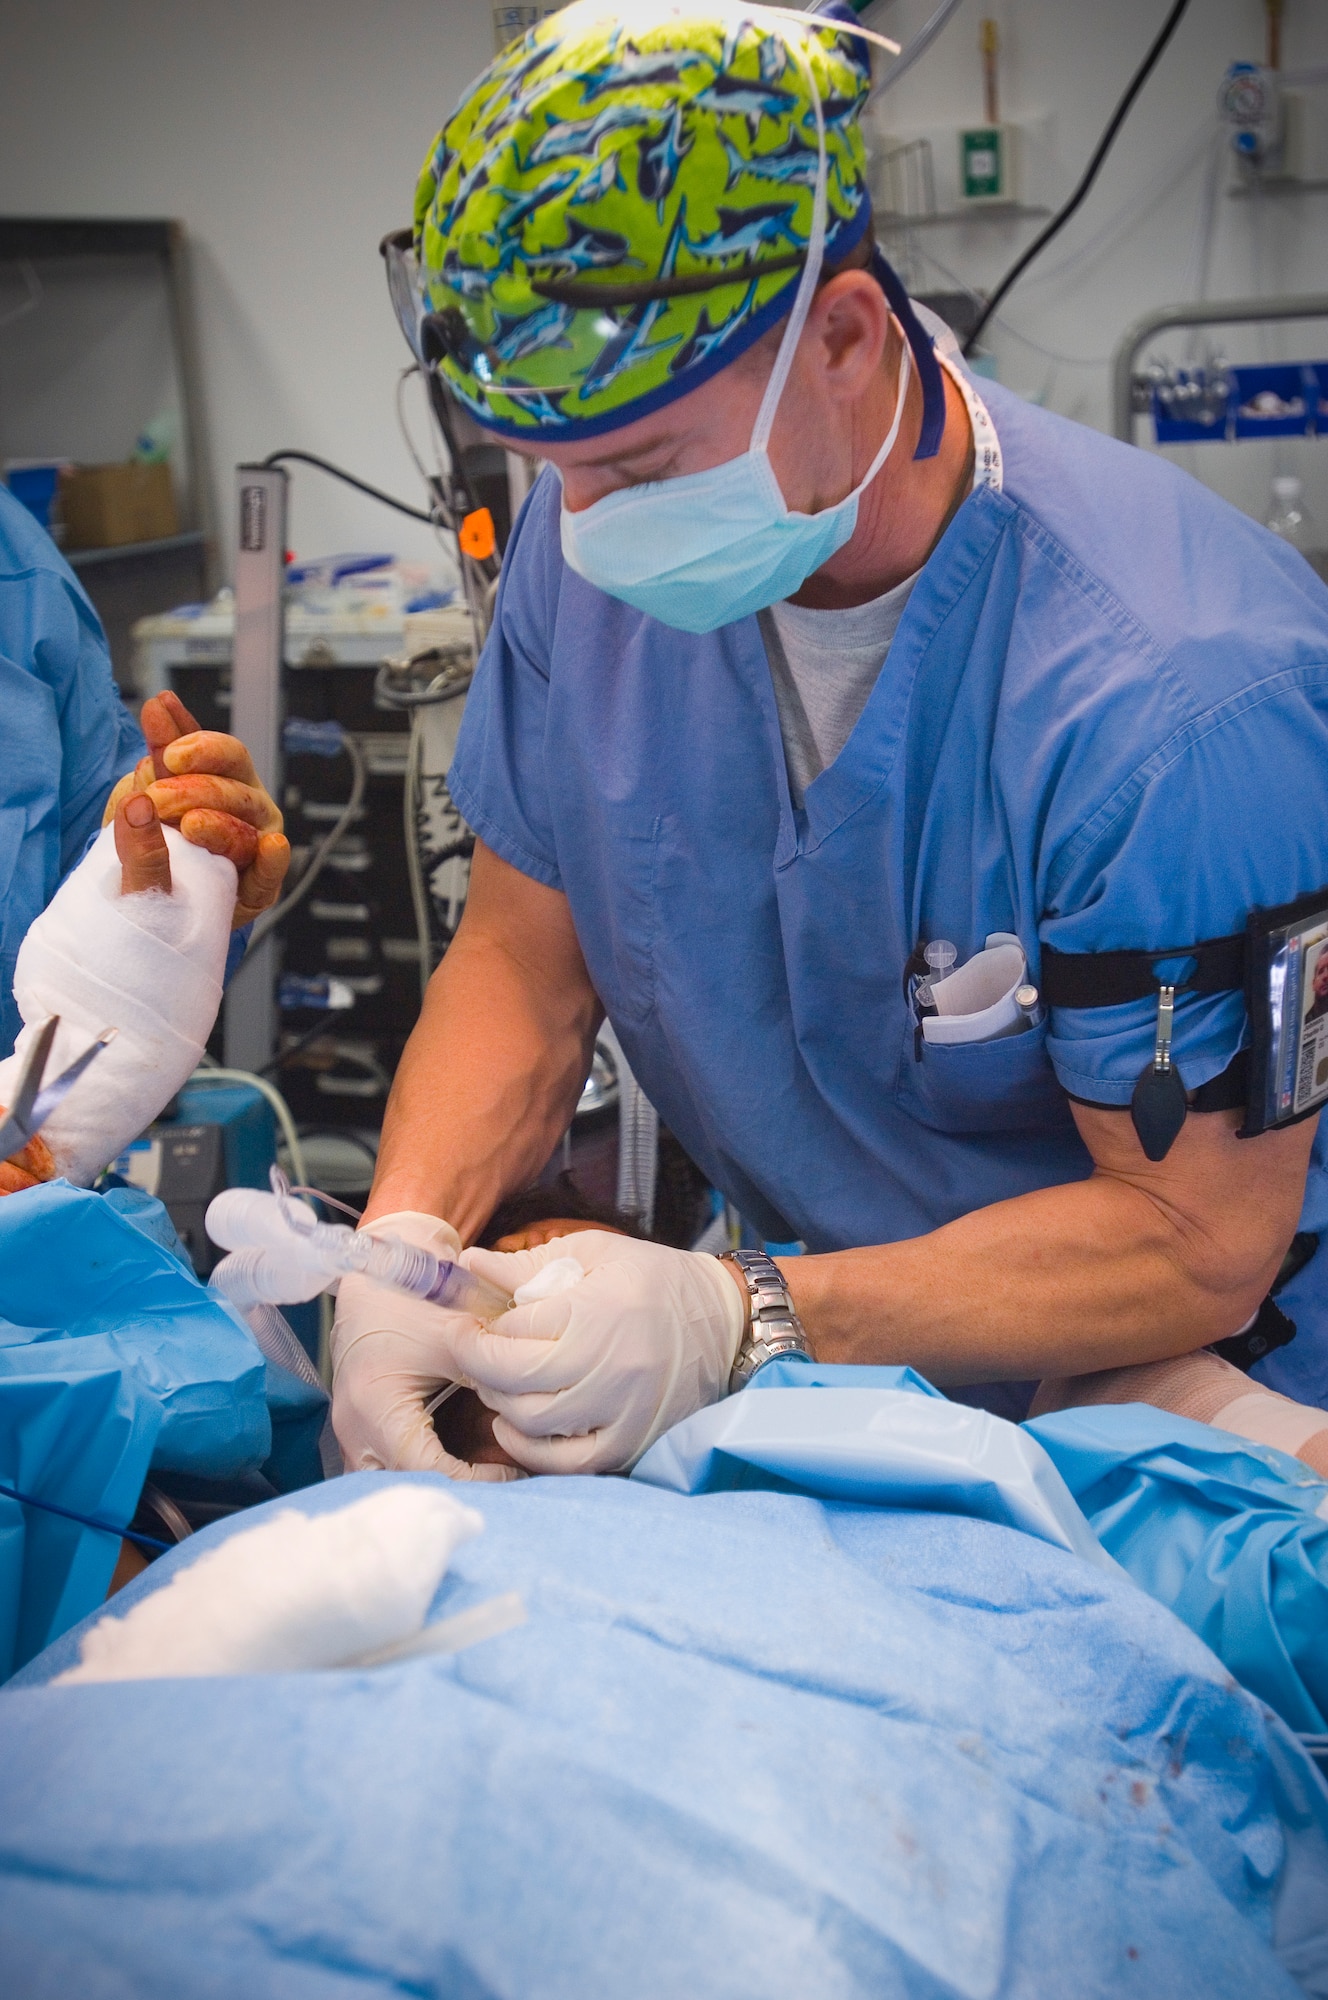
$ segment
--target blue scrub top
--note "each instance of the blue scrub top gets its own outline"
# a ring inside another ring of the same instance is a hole
[[[1017,933],[1037,984],[1043,945],[1073,953],[1177,946],[1238,931],[1254,905],[1276,905],[1328,883],[1328,595],[1303,558],[1170,464],[982,385],[1004,454],[1004,489],[979,488],[961,505],[915,585],[882,673],[844,750],[792,806],[769,667],[755,618],[698,638],[679,634],[602,594],[562,563],[557,480],[542,477],[508,548],[495,623],[469,698],[450,783],[458,807],[485,842],[514,867],[567,895],[589,971],[636,1075],[687,1150],[765,1236],[823,1250],[915,1237],[979,1207],[1090,1172],[1066,1097],[1124,1107],[1153,1046],[1155,1003],[1053,1013],[1049,1024],[995,1043],[919,1047],[902,979],[919,938],[948,937],[964,962],[994,930]],[[1236,994],[1178,999],[1173,1052],[1190,1090],[1221,1073],[1247,1036],[1243,999]],[[1328,1402],[1328,1291],[1317,1259],[1294,1353],[1302,1375],[1320,1319],[1318,1396]],[[1328,1228],[1328,1173],[1319,1141],[1301,1227]]]
[[[97,830],[110,789],[144,752],[145,743],[116,690],[103,630],[91,603],[48,535],[21,504],[0,486],[0,1057],[10,1052],[20,1024],[12,989],[15,958],[29,925],[50,900],[64,874],[80,859],[90,836]]]

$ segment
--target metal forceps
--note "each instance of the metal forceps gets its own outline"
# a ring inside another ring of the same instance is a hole
[[[47,1020],[35,1037],[22,1066],[13,1102],[0,1125],[0,1160],[5,1160],[28,1144],[62,1102],[73,1086],[119,1031],[109,1027],[62,1073],[43,1086],[42,1080],[60,1020],[57,1014]]]

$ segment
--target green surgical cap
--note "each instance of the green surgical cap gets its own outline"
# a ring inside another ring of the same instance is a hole
[[[826,135],[826,261],[848,254],[870,217],[859,113],[871,83],[864,43],[829,20],[814,27],[761,7],[692,8],[648,0],[616,10],[579,0],[504,51],[476,82],[435,141],[417,184],[413,236],[424,298],[442,338],[441,373],[483,426],[528,443],[567,442],[618,427],[689,391],[736,357],[789,310],[811,237],[818,162],[816,96]],[[662,282],[674,285],[672,296],[647,295]],[[686,279],[702,279],[705,289],[677,289]]]

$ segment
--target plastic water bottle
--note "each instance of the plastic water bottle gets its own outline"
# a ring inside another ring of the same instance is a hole
[[[1278,475],[1272,480],[1269,508],[1265,523],[1269,530],[1292,545],[1306,555],[1315,544],[1312,518],[1304,504],[1302,482],[1295,475]]]

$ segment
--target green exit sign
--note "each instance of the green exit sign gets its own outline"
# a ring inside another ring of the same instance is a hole
[[[967,200],[1000,200],[1009,198],[1006,134],[1000,126],[991,126],[960,131],[960,184],[963,197]]]

